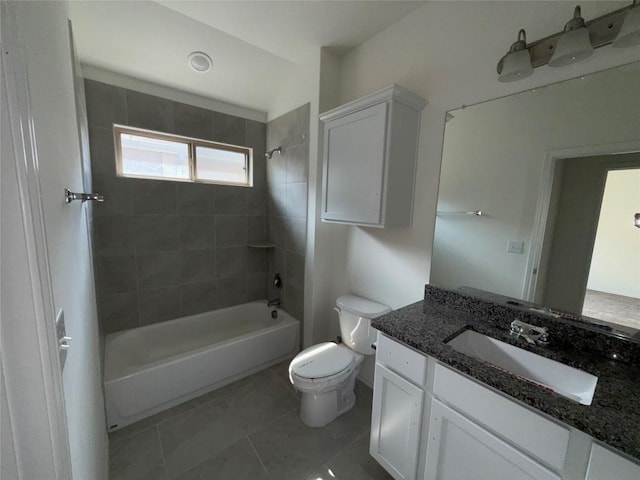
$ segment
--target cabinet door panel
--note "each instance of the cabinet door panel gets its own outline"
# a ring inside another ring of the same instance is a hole
[[[636,480],[640,479],[640,466],[597,444],[593,444],[590,456],[588,469],[586,476],[586,480]]]
[[[397,480],[413,480],[416,474],[423,404],[423,391],[377,363],[375,372],[370,451],[371,455]]]
[[[424,480],[465,480],[480,479],[503,480],[560,480],[558,476],[521,452],[494,435],[433,398],[432,403],[425,469]]]
[[[387,103],[381,103],[327,123],[325,130],[325,165],[323,215],[323,219],[376,225],[380,223],[382,212],[383,179],[385,160]]]

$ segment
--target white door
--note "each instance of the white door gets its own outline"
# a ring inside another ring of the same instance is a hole
[[[14,135],[15,153],[27,157],[14,163],[13,183],[3,176],[2,180],[19,194],[8,197],[2,190],[3,228],[5,224],[4,210],[20,216],[24,231],[22,247],[30,257],[22,265],[11,266],[4,260],[19,261],[17,238],[15,252],[3,251],[2,367],[8,395],[8,413],[14,423],[16,458],[26,465],[18,465],[21,478],[70,478],[72,469],[75,479],[102,479],[107,477],[107,440],[101,382],[100,351],[85,203],[64,203],[64,188],[82,192],[83,184],[68,21],[69,15],[67,2],[2,2],[3,74],[7,80],[6,93],[10,106],[8,119]],[[64,370],[60,373],[54,320],[58,311],[64,311],[67,335],[72,337]],[[22,288],[16,295],[3,295],[14,290],[25,270],[31,274],[29,279],[39,290]],[[35,313],[27,317],[17,309],[30,307],[18,294],[27,291],[34,293],[29,300]],[[5,315],[5,297],[19,305]],[[2,240],[9,238],[18,229],[2,228]],[[32,324],[36,334],[27,336],[23,331]],[[10,209],[4,198],[21,202]],[[10,76],[4,73],[5,62],[14,71]],[[48,468],[36,471],[34,467],[46,461]],[[23,366],[28,364],[37,373],[32,375]],[[40,431],[50,424],[52,433]],[[3,145],[2,171],[6,164]],[[20,142],[28,142],[26,152]],[[32,383],[37,384],[23,392]]]
[[[37,172],[36,139],[24,51],[23,30],[16,20],[17,2],[0,2],[2,51],[0,81],[1,101],[0,224],[0,278],[1,315],[0,320],[0,393],[1,445],[0,478],[27,480],[42,479],[71,479],[71,462],[65,414],[62,381],[58,365],[58,349],[53,321],[54,313],[43,221],[41,197]]]
[[[437,400],[433,399],[430,419],[424,480],[471,480],[480,479],[503,480],[543,480],[560,479],[560,477],[507,443]]]
[[[370,448],[370,453],[396,480],[415,479],[417,469],[424,391],[379,364],[376,364],[374,383]]]

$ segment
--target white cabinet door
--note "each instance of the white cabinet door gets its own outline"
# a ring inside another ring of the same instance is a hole
[[[325,164],[323,210],[322,219],[351,223],[377,225],[381,223],[383,186],[383,177],[385,165],[385,151],[387,116],[387,103],[382,103],[364,109],[329,122],[325,126]]]
[[[630,461],[611,451],[597,444],[593,444],[586,476],[586,480],[636,480],[640,479],[640,465]]]
[[[370,454],[397,480],[415,480],[417,466],[423,405],[423,390],[382,366],[376,363],[372,412]]]
[[[491,433],[433,398],[431,411],[424,480],[471,480],[480,479],[503,480],[559,480],[560,477]]]

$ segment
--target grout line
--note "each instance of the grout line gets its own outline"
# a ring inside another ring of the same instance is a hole
[[[269,472],[265,465],[256,448],[251,441],[248,435],[245,435],[250,445],[257,457],[264,470],[267,474],[268,476]]]
[[[155,425],[155,426],[157,438],[158,438],[159,445],[161,456],[163,470],[165,474],[166,477],[168,473],[167,470],[167,465],[166,458],[165,456],[161,438],[158,424]]]
[[[325,465],[327,465],[358,441],[365,435],[367,435],[371,432],[368,428],[366,431],[359,435],[352,441],[346,445],[339,451],[320,465],[320,469],[321,468]]]
[[[280,415],[273,418],[268,422],[264,424],[250,434],[252,435],[256,434],[260,432],[273,424],[292,412],[297,410],[300,404],[296,403],[296,405],[290,409],[286,411]]]

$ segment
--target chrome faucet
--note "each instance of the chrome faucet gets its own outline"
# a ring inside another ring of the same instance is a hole
[[[276,298],[272,300],[269,300],[267,306],[269,307],[276,306],[280,306],[280,299],[278,298]]]
[[[547,345],[549,342],[549,334],[546,327],[540,327],[523,322],[519,320],[514,320],[511,324],[511,334],[517,337],[523,337],[529,344]]]

